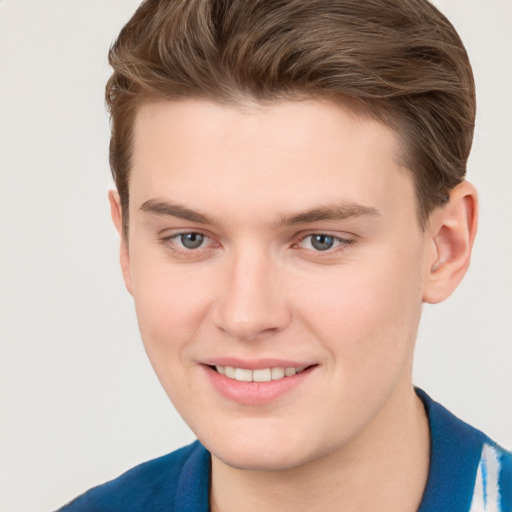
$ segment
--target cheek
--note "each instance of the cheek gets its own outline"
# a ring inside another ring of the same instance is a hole
[[[190,425],[194,410],[199,408],[197,401],[199,395],[194,375],[197,370],[189,354],[190,348],[202,335],[204,319],[208,311],[210,290],[204,286],[198,286],[201,281],[192,278],[190,271],[173,268],[167,264],[157,265],[153,261],[151,265],[133,266],[135,306],[141,335],[145,350],[151,364],[163,388],[176,408]]]
[[[146,351],[155,369],[159,373],[159,367],[176,367],[182,359],[183,351],[189,342],[197,338],[209,306],[211,293],[206,279],[197,273],[197,269],[192,269],[193,265],[173,266],[169,262],[142,257],[132,259],[132,273],[133,293],[140,331]]]
[[[337,365],[343,365],[345,370],[341,375],[358,375],[366,378],[370,375],[377,375],[385,368],[401,366],[412,357],[413,347],[421,310],[421,284],[419,278],[417,259],[412,256],[408,259],[403,258],[396,264],[392,258],[367,265],[341,267],[335,271],[322,283],[318,280],[310,282],[304,289],[310,288],[309,299],[304,297],[303,317],[309,326],[326,345]]]

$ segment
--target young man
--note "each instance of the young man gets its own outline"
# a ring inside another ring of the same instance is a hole
[[[412,357],[423,302],[438,303],[451,295],[467,270],[477,222],[477,192],[463,179],[473,134],[475,99],[471,69],[463,45],[450,23],[425,0],[281,0],[218,0],[145,1],[121,33],[109,56],[114,71],[106,90],[112,117],[111,165],[118,191],[110,193],[112,216],[121,237],[121,263],[126,285],[134,299],[145,349],[166,392],[199,440],[192,445],[140,466],[76,499],[62,510],[160,510],[224,512],[266,510],[322,511],[391,510],[398,512],[512,510],[510,455],[480,432],[461,422],[412,384]]]

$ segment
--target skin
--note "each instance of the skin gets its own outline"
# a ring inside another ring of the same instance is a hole
[[[202,100],[144,104],[136,115],[130,189],[129,231],[121,237],[121,263],[127,288],[133,296],[144,346],[160,381],[178,411],[212,455],[211,509],[215,511],[290,510],[346,510],[417,510],[428,474],[429,442],[427,419],[411,383],[413,351],[423,302],[440,302],[454,290],[466,271],[476,228],[476,192],[466,181],[453,190],[449,205],[432,213],[425,231],[419,227],[411,173],[400,165],[396,133],[375,120],[357,115],[342,105],[311,100],[281,102],[270,105],[222,106]],[[261,405],[239,404],[220,395],[207,377],[205,362],[232,356],[248,362],[272,357],[315,365],[298,386],[269,403]],[[331,249],[319,252],[312,244],[312,234],[328,234],[336,241]],[[181,233],[199,233],[205,236],[203,244],[192,250],[182,245]],[[123,228],[118,196],[110,192],[112,215],[119,232]]]

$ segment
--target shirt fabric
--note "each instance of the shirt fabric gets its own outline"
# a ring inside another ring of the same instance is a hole
[[[502,448],[478,430],[461,421],[421,390],[417,389],[417,394],[423,402],[429,421],[431,441],[431,448],[429,472],[425,490],[418,512],[512,512],[512,454]],[[209,498],[211,458],[209,452],[197,441],[190,445],[164,456],[139,465],[113,480],[90,490],[59,510],[59,512],[209,512]]]

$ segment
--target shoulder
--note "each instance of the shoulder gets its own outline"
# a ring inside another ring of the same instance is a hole
[[[209,454],[197,440],[192,444],[168,454],[141,464],[131,469],[115,479],[91,489],[60,509],[59,512],[96,512],[133,511],[146,510],[148,505],[155,511],[161,510],[172,511],[176,496],[183,481],[190,478],[190,473],[201,471],[206,462],[209,470]]]
[[[512,453],[506,450],[492,440],[488,439],[483,444],[475,478],[470,512],[478,512],[481,510],[495,510],[501,512],[508,512],[512,510]]]
[[[499,512],[512,510],[512,454],[500,446],[482,432],[462,421],[422,391],[417,389],[417,393],[425,407],[429,421],[431,437],[431,456],[429,474],[423,503],[420,512],[432,511],[453,511],[473,512],[492,510]]]

